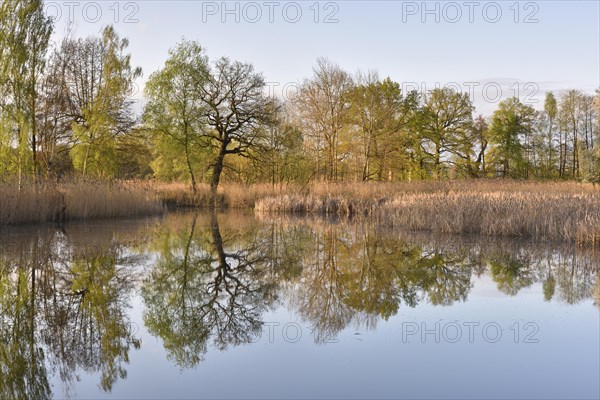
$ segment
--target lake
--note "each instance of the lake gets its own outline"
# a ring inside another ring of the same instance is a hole
[[[599,294],[600,251],[555,243],[535,243],[524,239],[436,235],[380,229],[366,221],[346,221],[312,218],[262,217],[241,213],[218,214],[179,212],[160,217],[15,228],[0,230],[0,398],[560,398],[600,398],[600,333]]]

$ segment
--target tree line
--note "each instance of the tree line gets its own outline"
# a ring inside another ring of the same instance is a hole
[[[107,179],[149,178],[188,181],[195,192],[200,183],[207,183],[215,192],[222,179],[247,183],[268,182],[274,185],[284,182],[402,180],[489,177],[600,180],[600,90],[594,96],[575,89],[547,95],[540,111],[514,97],[500,102],[491,117],[478,116],[469,95],[450,88],[437,88],[426,93],[403,92],[399,83],[372,72],[351,74],[327,59],[318,59],[311,77],[304,79],[293,94],[284,100],[268,94],[265,77],[250,64],[223,58],[210,61],[203,47],[196,41],[183,40],[172,48],[162,68],[150,74],[145,83],[142,115],[136,116],[134,96],[142,70],[132,65],[127,39],[121,38],[112,26],[105,27],[100,35],[84,38],[69,35],[58,44],[51,43],[54,22],[44,14],[42,0],[4,0],[0,6],[0,179],[21,182],[77,176]]]

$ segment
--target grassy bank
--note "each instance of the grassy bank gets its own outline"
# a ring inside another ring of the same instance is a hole
[[[17,184],[0,184],[0,226],[45,222],[58,222],[83,219],[100,218],[126,217],[151,214],[161,212],[163,207],[155,192],[148,184],[136,183],[113,183],[73,182],[56,185],[49,184],[27,185],[20,188]]]
[[[558,240],[583,244],[600,245],[600,189],[590,184],[564,183],[516,182],[495,180],[489,181],[427,182],[392,184],[315,185],[307,193],[270,196],[256,202],[255,211],[261,213],[314,214],[353,217],[370,216],[379,224],[403,229],[447,233],[462,233],[496,236],[521,236],[544,240]]]

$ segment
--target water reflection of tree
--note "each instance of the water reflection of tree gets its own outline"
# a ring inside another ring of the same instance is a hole
[[[531,286],[534,282],[534,272],[530,267],[530,263],[528,259],[506,253],[495,253],[490,256],[488,262],[492,276],[497,285],[498,289],[502,292],[508,295],[516,295],[522,289]]]
[[[87,372],[100,372],[100,387],[105,391],[110,391],[117,379],[125,379],[127,374],[125,366],[129,361],[129,350],[131,345],[139,346],[139,342],[135,338],[126,312],[128,308],[128,296],[133,288],[134,278],[130,272],[139,261],[139,256],[128,254],[119,246],[113,245],[109,247],[84,249],[75,253],[66,270],[56,270],[52,277],[57,289],[51,292],[51,296],[45,301],[52,301],[52,305],[47,312],[49,319],[49,326],[44,332],[43,338],[56,357],[56,363],[62,368],[61,375],[65,381],[72,377],[79,367]]]
[[[262,330],[262,315],[276,300],[276,283],[269,272],[270,260],[266,245],[270,243],[248,231],[243,239],[239,237],[239,231],[227,231],[222,234],[216,214],[212,212],[208,226],[197,226],[197,217],[193,216],[188,230],[166,231],[161,233],[160,257],[143,287],[142,292],[147,308],[144,318],[149,331],[162,339],[170,358],[182,367],[192,367],[202,360],[210,340],[218,349],[224,349],[228,346],[251,342]]]
[[[324,342],[332,338],[351,321],[354,312],[344,301],[347,291],[344,276],[344,269],[338,262],[338,253],[343,246],[342,238],[338,234],[337,225],[330,225],[319,231],[313,232],[305,250],[304,268],[300,277],[294,299],[294,305],[303,318],[311,323],[313,328],[313,333],[317,342]]]
[[[38,343],[36,330],[37,326],[35,303],[35,286],[30,284],[31,280],[31,275],[36,269],[15,271],[11,271],[9,266],[0,259],[0,383],[0,398],[32,398],[43,399],[52,397],[46,370],[44,349]]]
[[[465,300],[471,287],[471,270],[467,258],[458,254],[446,254],[412,245],[392,235],[385,235],[372,226],[362,225],[349,232],[345,226],[329,225],[322,230],[313,232],[313,238],[305,249],[307,254],[304,268],[293,304],[303,318],[313,326],[315,342],[321,343],[333,338],[342,330],[352,323],[374,329],[379,318],[387,319],[396,314],[402,303],[410,307],[416,306],[426,296],[432,304],[449,305],[456,301]]]
[[[489,273],[501,292],[512,295],[536,283],[542,284],[544,299],[575,303],[591,297],[599,264],[597,254],[576,249],[532,248],[512,242],[466,242],[386,231],[366,223],[349,224],[265,222],[223,215],[167,217],[157,229],[155,239],[147,249],[115,237],[114,231],[93,238],[94,246],[81,246],[72,242],[76,234],[57,231],[39,231],[7,250],[6,243],[0,242],[0,398],[50,398],[49,375],[57,373],[68,387],[81,371],[100,374],[100,388],[109,392],[117,380],[125,378],[130,349],[141,344],[130,332],[128,315],[129,299],[138,281],[142,281],[142,296],[146,306],[144,318],[150,332],[162,339],[170,358],[181,367],[191,367],[200,363],[210,344],[222,349],[252,341],[262,329],[265,312],[287,298],[290,307],[313,328],[316,342],[321,343],[333,338],[350,325],[375,329],[378,321],[396,315],[402,307],[415,307],[424,302],[444,306],[466,300],[475,279]],[[134,266],[143,263],[146,249],[156,253],[156,261],[144,278]]]
[[[529,287],[538,282],[542,284],[543,297],[545,301],[550,301],[558,295],[558,299],[569,304],[575,304],[591,296],[599,266],[596,253],[583,253],[579,256],[577,249],[563,249],[559,251],[537,251],[520,247],[515,249],[497,248],[489,250],[485,261],[489,268],[490,272],[500,291],[511,296],[516,295],[520,290]]]
[[[12,242],[11,246],[0,246],[0,344],[0,398],[46,398],[52,395],[48,382],[50,374],[56,372],[65,384],[66,391],[77,376],[77,370],[100,373],[100,387],[109,392],[116,380],[126,376],[124,365],[128,360],[129,345],[137,342],[132,335],[126,312],[128,295],[132,288],[134,270],[130,267],[139,262],[140,256],[125,254],[124,247],[111,240],[83,248],[71,242],[65,232],[41,229],[30,236]]]
[[[205,221],[189,220],[187,228],[173,230],[165,226],[161,231],[159,245],[160,258],[144,286],[144,295],[147,305],[146,321],[154,334],[162,338],[171,357],[181,366],[192,366],[200,362],[210,342],[219,348],[249,342],[260,331],[264,311],[277,303],[277,293],[284,293],[291,307],[312,328],[316,343],[325,343],[350,325],[375,329],[378,320],[396,315],[402,306],[413,307],[425,301],[435,305],[448,306],[467,299],[475,277],[480,277],[488,271],[501,292],[513,295],[537,282],[550,282],[556,276],[555,289],[568,301],[590,296],[591,269],[581,268],[581,260],[569,264],[555,252],[532,252],[521,246],[485,243],[480,245],[442,240],[417,240],[367,224],[291,223],[274,221],[258,225],[252,220],[237,224],[228,224],[221,230],[215,214]],[[544,298],[551,298],[551,289],[547,283],[544,290]],[[569,266],[573,266],[575,274],[568,275]]]
[[[590,261],[584,257],[583,260],[579,260],[576,252],[566,256],[563,255],[557,258],[557,263],[554,274],[556,275],[557,282],[561,299],[570,304],[575,304],[590,297],[594,290],[595,278],[592,272],[595,268],[598,268],[598,264],[590,265]]]

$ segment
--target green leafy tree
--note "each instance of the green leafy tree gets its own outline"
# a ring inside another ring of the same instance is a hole
[[[66,104],[67,108],[61,112],[69,118],[72,134],[72,146],[71,155],[75,169],[84,176],[113,177],[117,174],[117,159],[123,155],[118,152],[119,141],[128,134],[136,122],[132,108],[134,102],[132,98],[135,88],[134,82],[141,74],[141,69],[131,67],[131,55],[125,52],[129,44],[128,39],[121,39],[112,26],[103,28],[102,37],[90,37],[86,39],[65,39],[61,45],[57,55],[64,67],[63,79],[56,84],[68,88]]]
[[[303,142],[302,132],[294,125],[288,121],[284,112],[280,111],[277,118],[277,122],[265,128],[263,140],[260,148],[253,152],[251,158],[254,171],[260,174],[259,178],[267,179],[274,188],[279,183],[294,181],[304,181],[306,178],[306,158],[303,152]]]
[[[169,51],[169,57],[162,69],[153,73],[147,82],[145,91],[148,102],[146,106],[143,119],[155,140],[156,158],[153,165],[156,174],[166,177],[177,176],[177,171],[182,165],[191,182],[192,190],[197,192],[197,171],[201,166],[203,160],[211,155],[206,153],[210,145],[204,118],[205,108],[202,99],[202,91],[208,80],[209,66],[204,51],[198,43],[190,41],[183,41]]]
[[[357,137],[351,137],[352,150],[359,154],[361,163],[360,172],[360,179],[365,181],[377,178],[381,180],[390,158],[394,156],[398,157],[402,156],[400,138],[402,130],[407,124],[410,114],[406,106],[406,102],[401,93],[400,85],[389,78],[380,81],[376,74],[371,73],[364,76],[359,76],[357,85],[349,91],[348,98],[351,105],[349,113],[351,122],[355,125],[358,131]]]
[[[560,169],[560,176],[577,179],[581,177],[583,172],[589,172],[589,166],[593,163],[588,159],[591,158],[593,143],[594,118],[593,101],[592,97],[587,95],[579,90],[570,90],[562,94],[559,101],[558,108],[558,125],[560,132],[562,147]]]
[[[547,144],[547,152],[546,173],[550,173],[554,169],[555,165],[554,154],[554,128],[556,123],[556,119],[558,111],[556,98],[552,92],[548,92],[546,95],[544,105],[544,115],[546,123],[547,133],[546,146]]]
[[[10,121],[10,127],[16,134],[15,140],[18,150],[18,169],[20,181],[24,173],[29,172],[38,175],[38,129],[37,125],[38,101],[38,85],[44,71],[49,43],[53,28],[52,20],[44,14],[44,4],[42,0],[5,0],[0,5],[0,94],[0,104],[2,108],[2,116]]]
[[[170,52],[170,57],[163,69],[152,75],[146,92],[150,101],[145,113],[147,122],[152,130],[172,140],[174,144],[179,144],[184,151],[193,189],[197,186],[192,161],[193,146],[207,149],[210,153],[210,186],[214,205],[216,203],[218,186],[220,182],[225,160],[228,155],[248,156],[251,151],[261,145],[265,128],[274,124],[277,108],[274,101],[265,95],[266,84],[262,75],[256,72],[251,64],[232,61],[227,58],[222,58],[210,65],[200,45],[195,42],[184,41]]]
[[[523,177],[524,173],[526,161],[523,155],[524,147],[522,142],[522,138],[533,131],[536,115],[536,111],[531,107],[520,102],[518,98],[514,97],[500,102],[498,109],[493,113],[490,129],[490,144],[492,148],[492,157],[493,161],[500,169],[501,177]]]
[[[465,143],[469,143],[470,139],[468,135],[471,130],[473,122],[472,113],[474,109],[467,93],[459,93],[450,88],[433,89],[426,97],[420,121],[421,136],[423,151],[433,159],[435,178],[441,178],[444,173],[444,155],[448,153],[459,154],[470,159],[470,151],[464,151]]]

